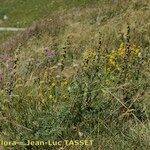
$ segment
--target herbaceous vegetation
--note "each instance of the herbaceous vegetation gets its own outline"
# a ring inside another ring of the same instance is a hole
[[[76,146],[48,147],[25,146],[18,145],[11,148],[16,149],[20,149],[24,150],[29,149],[43,149],[98,150],[146,150],[150,148],[149,139],[150,135],[149,110],[150,105],[149,100],[149,34],[150,30],[149,25],[149,1],[146,0],[142,1],[96,1],[92,4],[88,1],[74,1],[71,3],[65,0],[61,9],[32,25],[27,30],[17,34],[12,38],[8,39],[0,45],[0,135],[0,139],[14,141],[21,141],[25,143],[29,140],[47,140],[51,139],[55,140],[72,139],[94,139],[93,145],[89,147]],[[33,19],[28,18],[27,22]]]

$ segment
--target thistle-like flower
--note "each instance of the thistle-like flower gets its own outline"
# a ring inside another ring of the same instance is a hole
[[[47,46],[44,50],[45,57],[49,58],[53,58],[56,54],[54,50],[50,50]]]

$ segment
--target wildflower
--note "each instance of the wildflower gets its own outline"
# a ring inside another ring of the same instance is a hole
[[[50,50],[48,47],[44,49],[44,51],[45,57],[52,58],[56,55],[55,51],[54,50]]]
[[[56,78],[58,78],[58,79],[62,77],[59,75],[57,75]]]
[[[142,55],[139,51],[138,56],[139,57],[143,56]]]
[[[49,95],[49,99],[52,100],[53,99],[53,95]]]
[[[0,60],[5,61],[5,62],[8,61],[12,61],[13,59],[10,55],[6,54],[2,54],[1,56],[0,54]]]
[[[67,88],[70,93],[71,91],[71,87],[69,85],[68,88]]]
[[[56,86],[55,85],[55,83],[52,83],[52,87]]]
[[[92,66],[94,61],[96,60],[96,52],[95,51],[91,49],[88,49],[84,51],[82,55],[83,59],[82,67],[83,69],[87,69],[91,67],[89,66]]]
[[[59,62],[57,65],[57,67],[60,72],[63,71],[64,67],[64,66],[63,62]]]
[[[123,63],[122,61],[126,55],[126,45],[123,43],[122,42],[117,50],[113,50],[108,56],[108,63],[112,66],[116,68],[118,69],[116,70],[120,70],[121,68],[122,63]],[[140,48],[133,44],[130,46],[130,56],[128,57],[132,57],[135,58],[140,56]]]
[[[44,73],[44,78],[46,79],[48,76],[48,70],[46,68],[46,71]]]
[[[57,66],[63,66],[63,64],[62,63],[58,63]]]
[[[44,81],[40,81],[40,85],[46,83]]]
[[[83,59],[89,60],[90,59],[94,59],[96,55],[96,52],[95,51],[91,49],[88,49],[84,51],[83,54]]]
[[[68,82],[65,78],[61,83],[61,87],[63,87],[67,85],[68,83]]]
[[[133,44],[131,48],[131,53],[134,55],[138,55],[140,52],[140,48]]]
[[[76,64],[73,64],[73,67],[78,67],[80,65]]]

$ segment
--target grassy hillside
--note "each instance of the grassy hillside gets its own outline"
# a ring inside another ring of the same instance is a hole
[[[101,0],[100,1],[96,0],[91,1],[89,0],[75,0],[71,1],[65,0],[4,0],[0,0],[0,27],[17,27],[24,28],[28,27],[34,22],[41,18],[48,16],[54,12],[55,11],[62,9],[68,9],[72,7],[90,5],[88,4],[99,2],[101,2]],[[3,41],[8,37],[11,35],[13,35],[13,33],[4,32],[0,32],[0,40]],[[9,18],[6,20],[2,19],[5,15]]]
[[[93,144],[87,146],[70,144],[69,146],[64,144],[60,146],[27,146],[29,145],[2,146],[2,150],[11,147],[16,150],[38,149],[91,150],[148,150],[150,147],[149,141],[150,133],[150,123],[149,119],[150,111],[150,104],[149,100],[150,96],[149,84],[150,74],[149,66],[150,30],[149,26],[150,14],[150,4],[148,0],[138,1],[123,0],[117,1],[99,1],[77,0],[71,2],[67,0],[55,1],[55,7],[48,5],[46,0],[39,1],[38,5],[33,1],[22,1],[12,0],[10,5],[8,6],[8,1],[3,2],[3,5],[8,7],[15,5],[17,9],[12,10],[18,17],[12,14],[12,20],[2,24],[6,26],[12,24],[17,27],[30,26],[27,30],[21,33],[17,33],[14,37],[7,40],[0,45],[0,126],[0,139],[11,141],[17,141],[27,143],[27,140],[38,140],[42,141],[53,140],[80,140],[84,139],[89,140],[93,140]],[[27,16],[28,12],[32,12],[33,16]],[[51,15],[51,7],[55,10]],[[36,5],[38,9],[32,9]],[[37,14],[41,9],[42,13]],[[17,20],[21,23],[16,24]],[[33,20],[37,21],[32,24]],[[41,8],[41,5],[46,6]]]
[[[1,5],[0,6],[0,13],[1,25],[3,26],[22,27],[26,27],[30,25],[31,25],[32,22],[37,20],[48,15],[54,11],[58,10],[59,9],[67,9],[71,7],[81,6],[92,3],[98,2],[98,0],[91,1],[89,0],[75,0],[71,1],[65,0],[41,0],[10,0],[12,1],[7,0],[3,1],[4,0],[0,0]],[[2,22],[4,14],[8,16],[8,20]]]

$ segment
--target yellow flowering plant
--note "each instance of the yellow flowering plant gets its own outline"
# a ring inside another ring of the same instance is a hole
[[[110,68],[112,67],[118,70],[121,70],[123,63],[124,59],[126,56],[126,47],[125,43],[121,43],[118,49],[114,50],[108,55],[107,56],[108,60],[108,64]],[[140,55],[140,47],[139,47],[134,44],[133,43],[130,47],[129,52],[129,56],[128,56],[129,58],[127,59],[133,58],[131,59],[135,59],[139,57]]]
[[[82,57],[83,62],[82,60],[83,63],[82,66],[83,64],[83,69],[88,69],[91,65],[92,67],[94,60],[95,62],[96,55],[96,51],[92,49],[87,49],[83,52]]]

